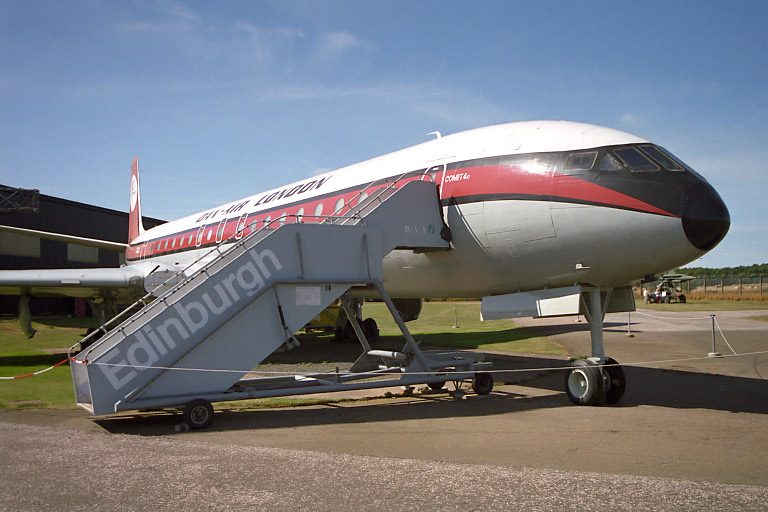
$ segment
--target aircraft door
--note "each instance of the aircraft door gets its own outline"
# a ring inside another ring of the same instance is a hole
[[[203,233],[205,229],[205,225],[204,224],[199,227],[199,228],[195,237],[195,246],[198,247],[202,244]]]
[[[496,169],[492,181],[499,190],[497,194],[499,199],[486,202],[484,213],[485,231],[491,246],[506,245],[510,251],[528,252],[526,245],[535,244],[541,247],[541,241],[555,238],[556,234],[550,212],[549,202],[552,184],[553,156],[546,154],[535,155],[520,155],[506,158]],[[514,244],[509,243],[514,239]]]
[[[243,235],[245,230],[245,227],[247,219],[247,213],[243,213],[245,214],[242,214],[237,223],[236,227],[236,231],[235,238],[238,239],[242,238]]]
[[[226,218],[221,220],[217,228],[216,233],[215,239],[216,243],[220,243],[223,239],[224,237],[224,233],[226,226],[227,220]]]
[[[552,177],[552,156],[540,155],[521,155],[508,158],[498,166],[492,179],[497,199],[485,201],[483,213],[483,221],[487,243],[487,250],[494,258],[505,279],[520,282],[528,278],[541,274],[558,252],[558,245],[549,205]]]

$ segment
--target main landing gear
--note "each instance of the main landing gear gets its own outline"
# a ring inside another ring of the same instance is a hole
[[[603,345],[603,321],[607,305],[610,299],[611,291],[601,292],[599,287],[582,292],[581,298],[584,314],[589,324],[591,333],[592,356],[588,358],[577,359],[572,362],[570,371],[566,372],[565,379],[565,390],[570,400],[576,405],[593,405],[614,404],[619,402],[623,396],[626,388],[626,378],[623,370],[616,360],[605,356]]]

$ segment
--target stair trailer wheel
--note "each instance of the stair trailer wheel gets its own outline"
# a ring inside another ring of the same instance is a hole
[[[189,425],[191,429],[203,429],[209,426],[213,420],[214,416],[214,411],[211,403],[207,400],[200,398],[193,400],[186,405],[183,411],[184,422]]]
[[[481,372],[476,373],[472,386],[473,390],[479,395],[487,395],[491,393],[494,384],[494,380],[492,374],[487,372]]]

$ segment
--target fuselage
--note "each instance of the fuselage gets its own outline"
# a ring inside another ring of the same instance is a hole
[[[384,285],[393,297],[473,297],[569,285],[618,286],[689,263],[714,247],[726,234],[730,224],[729,212],[714,188],[702,177],[664,149],[634,135],[602,127],[570,122],[541,121],[508,124],[461,132],[239,200],[150,229],[131,241],[125,257],[130,264],[149,259],[183,268],[221,243],[231,242],[261,228],[293,222],[318,222],[331,215],[342,215],[388,181],[419,179],[434,180],[452,238],[452,250],[422,253],[396,250],[384,259]],[[411,229],[422,229],[416,218]]]

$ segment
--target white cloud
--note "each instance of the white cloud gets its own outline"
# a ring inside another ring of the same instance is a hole
[[[345,56],[356,50],[370,50],[374,48],[373,44],[367,41],[363,40],[351,33],[343,31],[323,32],[317,37],[317,41],[314,52],[317,60],[323,61],[335,59]]]
[[[280,52],[286,49],[287,45],[306,37],[303,31],[290,27],[264,28],[243,22],[237,22],[233,28],[233,38],[226,53],[231,56],[235,56],[246,61],[269,62],[279,57]]]
[[[161,34],[178,33],[181,31],[188,31],[200,26],[203,21],[198,14],[193,10],[173,0],[161,0],[163,1],[153,2],[148,4],[151,21],[135,21],[122,24],[119,28],[122,31],[128,33],[144,33]]]

